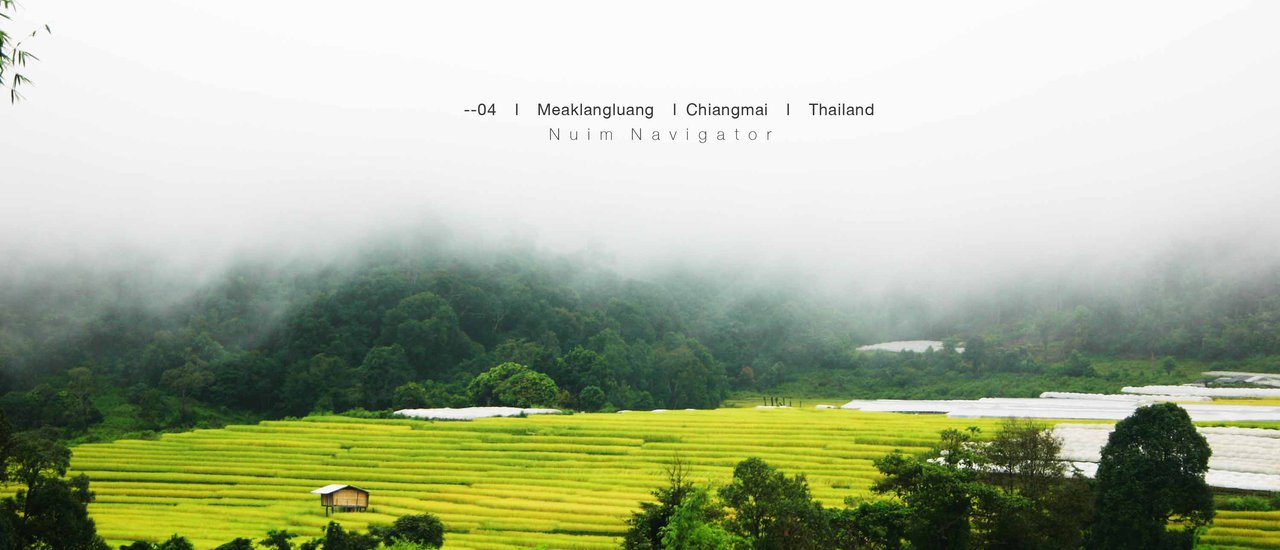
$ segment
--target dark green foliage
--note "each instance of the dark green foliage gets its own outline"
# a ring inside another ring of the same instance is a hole
[[[27,392],[12,392],[0,398],[0,407],[8,412],[11,420],[18,429],[27,430],[44,427],[67,428],[75,430],[83,429],[102,420],[102,414],[92,403],[92,392],[84,388],[83,382],[73,380],[67,384],[77,389],[58,390],[49,384],[39,384]]]
[[[156,545],[154,550],[194,550],[194,545],[187,539],[177,534],[173,534],[170,538]]]
[[[1064,376],[1073,377],[1096,377],[1097,373],[1092,366],[1091,362],[1078,351],[1072,351],[1066,361],[1055,368],[1056,373]]]
[[[1208,524],[1214,515],[1212,494],[1204,480],[1211,451],[1204,437],[1198,433],[1185,410],[1172,403],[1162,403],[1141,408],[1117,424],[1102,452],[1097,475],[1097,518],[1089,544],[1092,548],[1114,549],[1123,548],[1189,548],[1194,545],[1196,529]],[[1187,527],[1178,531],[1167,531],[1170,518],[1177,518]]]
[[[635,512],[627,522],[628,527],[623,540],[623,549],[628,550],[662,550],[663,544],[664,530],[676,509],[695,488],[688,478],[688,471],[678,456],[667,469],[668,485],[652,491],[657,502],[641,502],[639,511]]]
[[[875,465],[885,477],[873,485],[873,491],[896,495],[907,507],[906,538],[917,548],[960,549],[969,548],[971,536],[970,518],[973,512],[971,488],[976,475],[973,471],[956,467],[950,464],[933,462],[895,452],[876,460]]]
[[[531,371],[526,371],[512,376],[501,383],[496,390],[497,403],[508,406],[519,407],[552,406],[556,403],[559,390],[552,379],[544,374]]]
[[[686,408],[711,408],[719,404],[726,397],[727,377],[722,368],[718,367],[708,350],[694,339],[673,334],[663,339],[662,343],[654,349],[654,367],[661,383],[651,390],[659,400],[671,407]]]
[[[661,529],[662,539],[662,548],[670,550],[717,550],[746,547],[746,541],[739,537],[728,532],[720,523],[724,515],[724,510],[718,503],[714,502],[712,492],[705,488],[695,486],[674,509],[666,526]]]
[[[0,506],[0,550],[17,550],[19,542],[19,536],[15,522],[14,513]]]
[[[1153,270],[1150,280],[1107,295],[1027,284],[979,294],[948,311],[911,296],[888,295],[844,302],[777,281],[757,285],[681,273],[634,282],[575,258],[539,258],[522,250],[462,259],[429,239],[410,239],[416,243],[376,244],[338,268],[301,263],[287,267],[270,261],[240,263],[162,307],[144,268],[118,272],[67,267],[55,273],[32,273],[0,285],[0,392],[0,406],[19,430],[52,425],[77,438],[87,430],[113,430],[96,436],[193,426],[213,418],[275,417],[325,411],[453,404],[472,376],[509,361],[549,376],[579,407],[583,389],[598,386],[608,404],[625,409],[717,406],[730,386],[795,396],[935,398],[1033,395],[1044,390],[1113,391],[1126,384],[1186,382],[1203,359],[1248,359],[1233,370],[1272,369],[1263,355],[1280,353],[1280,278],[1263,269],[1255,280],[1215,280],[1181,267]],[[859,353],[856,345],[889,338],[949,337],[943,350],[914,354]],[[133,407],[111,408],[112,422],[100,423],[103,396],[126,396]],[[1114,357],[1175,357],[1175,363],[1154,360],[1113,369]],[[402,349],[404,363],[387,352]]]
[[[68,480],[63,478],[69,465],[70,450],[56,439],[56,434],[48,429],[11,434],[4,419],[0,417],[0,448],[5,450],[0,467],[7,479],[17,481],[24,486],[13,495],[0,501],[0,548],[47,548],[77,550],[105,550],[106,544],[97,536],[95,524],[88,516],[87,506],[93,499],[88,478],[82,474]]]
[[[188,361],[185,365],[164,371],[161,376],[161,384],[174,392],[179,398],[181,405],[181,414],[184,419],[188,418],[190,411],[190,400],[208,387],[214,381],[214,375],[208,368]]]
[[[803,474],[789,477],[756,457],[737,463],[732,481],[718,491],[719,503],[705,490],[687,482],[678,462],[673,469],[668,486],[654,492],[657,503],[644,503],[629,521],[623,547],[627,549],[690,548],[826,549],[830,550],[927,548],[950,549],[982,548],[1067,550],[1080,548],[1090,517],[1092,495],[1083,479],[1065,477],[1063,467],[1050,460],[1060,445],[1045,428],[1023,421],[1010,421],[990,444],[975,439],[978,429],[944,431],[939,447],[919,457],[894,452],[875,462],[885,477],[872,487],[876,492],[891,493],[897,499],[866,502],[846,499],[847,508],[829,510],[811,497]]]
[[[485,406],[495,405],[516,407],[549,406],[555,404],[558,392],[555,382],[546,375],[532,370],[524,365],[509,362],[504,363],[476,376],[468,386],[468,391],[474,404]]]
[[[497,393],[499,387],[509,379],[519,374],[529,372],[529,368],[524,365],[512,362],[507,362],[496,366],[476,376],[469,384],[467,390],[473,403],[483,406],[496,405],[499,400]]]
[[[372,535],[355,532],[348,532],[342,528],[340,524],[331,521],[327,526],[319,549],[324,550],[373,550],[380,542]]]
[[[826,510],[832,548],[842,550],[866,549],[879,550],[897,550],[903,548],[902,541],[906,536],[909,513],[906,507],[897,501],[860,502],[854,508],[832,509]]]
[[[465,406],[468,400],[466,396],[462,394],[464,390],[456,390],[446,384],[432,380],[429,380],[421,383],[411,382],[398,387],[393,393],[391,409],[420,408],[459,407]]]
[[[281,400],[284,409],[294,414],[304,414],[318,410],[326,411],[345,410],[355,406],[361,399],[360,391],[356,385],[356,375],[341,358],[325,354],[317,354],[304,361],[291,365],[282,389]]]
[[[4,505],[12,508],[13,512],[21,518],[16,524],[23,548],[43,545],[53,548],[78,549],[92,549],[105,548],[105,544],[96,534],[95,523],[88,517],[87,506],[93,499],[87,476],[79,475],[70,480],[42,477],[12,499],[6,499]]]
[[[64,476],[69,465],[71,454],[69,449],[59,441],[56,432],[48,428],[13,434],[10,438],[9,462],[6,464],[10,477],[30,487],[45,478],[55,479]]]
[[[1218,509],[1237,511],[1269,511],[1280,510],[1280,493],[1273,493],[1269,497],[1255,496],[1247,496],[1235,497],[1226,499],[1217,506]]]
[[[557,360],[554,369],[548,372],[563,387],[572,393],[580,393],[586,386],[606,384],[614,380],[605,369],[603,357],[597,352],[577,346]]]
[[[483,349],[460,329],[458,316],[448,302],[431,292],[422,292],[401,300],[395,307],[387,311],[383,318],[379,344],[384,345],[397,345],[404,349],[408,361],[416,367],[416,375],[422,376],[431,372],[432,363],[439,363],[435,367],[446,366],[451,367],[479,353]]]
[[[129,389],[125,399],[136,408],[136,416],[139,428],[146,429],[155,429],[170,425],[176,424],[177,409],[169,406],[166,394],[158,389],[139,383]]]
[[[13,432],[13,427],[9,422],[3,410],[0,410],[0,485],[9,482],[9,470],[10,460],[14,451]]]
[[[154,550],[155,546],[149,542],[143,541],[135,541],[129,544],[119,546],[119,550]]]
[[[425,513],[415,515],[401,516],[390,526],[370,526],[370,534],[377,538],[381,539],[384,544],[389,546],[398,541],[405,541],[428,547],[437,548],[443,546],[444,536],[444,525],[434,514]]]
[[[854,534],[871,540],[875,547],[893,547],[894,542],[883,537],[899,533],[917,548],[994,548],[1069,549],[1080,548],[1084,531],[1092,518],[1091,495],[1085,480],[1065,477],[1065,468],[1056,458],[1061,445],[1046,428],[1029,421],[1012,420],[1007,422],[990,443],[975,440],[976,431],[945,430],[938,449],[917,458],[896,452],[875,461],[884,477],[873,486],[874,491],[893,494],[901,500],[902,508],[886,503],[863,504],[842,524],[832,524],[845,531],[864,529]]]
[[[606,404],[606,397],[604,392],[599,386],[586,386],[581,392],[578,397],[578,403],[581,410],[591,412],[600,410]]]
[[[286,530],[269,530],[264,538],[257,542],[258,545],[271,550],[292,550],[291,538],[292,539],[298,536]]]
[[[370,409],[382,409],[390,406],[395,388],[409,382],[414,376],[414,370],[410,364],[404,349],[398,344],[387,346],[372,347],[357,370],[363,395],[363,404]]]
[[[237,538],[233,540],[215,547],[214,550],[253,550],[253,543],[250,539],[244,538]]]
[[[978,528],[983,534],[983,544],[988,547],[1011,548],[1080,548],[1086,528],[1092,520],[1093,496],[1084,478],[1067,477],[1066,465],[1058,460],[1061,444],[1047,427],[1033,421],[1013,419],[1006,421],[993,440],[977,448],[976,459],[987,488],[977,493]]]
[[[757,458],[749,458],[736,465],[732,481],[719,490],[719,496],[732,513],[726,524],[728,532],[746,539],[752,549],[774,549],[819,550],[825,548],[828,537],[825,514],[820,504],[811,498],[806,480],[801,473],[791,478]]]

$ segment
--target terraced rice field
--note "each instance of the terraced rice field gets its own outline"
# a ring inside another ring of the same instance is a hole
[[[90,508],[102,534],[114,545],[137,539],[156,540],[180,532],[205,549],[239,536],[258,538],[274,527],[314,536],[329,520],[309,490],[331,483],[350,483],[371,491],[370,512],[335,514],[343,526],[363,529],[370,523],[386,523],[400,515],[425,511],[438,514],[447,526],[447,549],[573,548],[616,548],[627,517],[664,479],[664,467],[677,454],[692,466],[695,480],[722,483],[730,477],[733,464],[755,455],[790,473],[805,472],[815,496],[832,505],[840,505],[845,497],[865,495],[877,474],[870,461],[892,450],[920,451],[935,442],[941,429],[976,425],[992,431],[999,421],[839,410],[787,409],[723,409],[715,411],[681,411],[485,419],[467,422],[431,422],[412,420],[368,420],[328,416],[166,435],[155,441],[126,440],[75,447],[72,470],[90,475],[98,499]],[[1223,547],[1280,548],[1280,512],[1223,512],[1204,542]]]

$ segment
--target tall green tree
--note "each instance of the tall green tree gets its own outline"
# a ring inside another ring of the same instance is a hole
[[[664,531],[676,509],[682,504],[687,496],[694,490],[694,486],[688,478],[688,469],[678,456],[666,469],[668,484],[651,492],[655,498],[655,502],[641,502],[639,511],[635,512],[627,521],[628,528],[623,539],[623,550],[659,550],[663,548]]]
[[[1092,519],[1093,498],[1085,479],[1077,475],[1067,477],[1067,466],[1059,458],[1062,442],[1045,426],[1027,419],[1012,419],[1005,421],[993,439],[975,448],[975,461],[983,475],[982,486],[975,491],[976,503],[975,526],[979,534],[979,544],[984,547],[1001,548],[1075,549],[1081,546],[1084,533]]]
[[[732,510],[731,518],[726,521],[729,532],[747,540],[751,548],[762,550],[768,549],[821,550],[827,547],[825,516],[821,505],[811,498],[807,482],[802,473],[789,477],[760,459],[752,457],[735,465],[732,482],[719,490],[719,495],[726,506]]]
[[[70,460],[70,450],[58,441],[50,429],[15,434],[11,437],[10,452],[3,466],[7,473],[7,478],[21,482],[24,486],[12,496],[0,501],[0,547],[11,543],[13,548],[42,548],[76,550],[106,550],[106,544],[97,536],[94,521],[88,517],[87,505],[94,499],[86,476],[78,475],[69,480],[64,479]]]
[[[906,506],[906,537],[914,547],[944,550],[956,550],[969,548],[972,534],[970,519],[973,512],[972,484],[977,475],[973,470],[958,468],[953,464],[929,460],[925,457],[914,457],[896,451],[875,461],[875,465],[885,477],[873,484],[873,490],[880,493],[890,493],[899,498]]]
[[[1117,424],[1102,452],[1097,475],[1097,518],[1088,546],[1099,549],[1122,549],[1190,548],[1194,546],[1197,530],[1209,524],[1214,516],[1212,493],[1204,479],[1211,451],[1206,439],[1199,434],[1186,411],[1174,403],[1163,403],[1139,408],[1130,416]],[[1172,531],[1168,529],[1171,521],[1183,525],[1182,529]]]

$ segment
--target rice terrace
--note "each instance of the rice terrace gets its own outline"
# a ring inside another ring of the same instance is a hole
[[[743,409],[639,411],[622,414],[539,415],[522,418],[489,418],[462,422],[317,416],[162,435],[158,440],[124,440],[73,447],[72,472],[90,475],[97,498],[89,507],[102,535],[113,546],[135,540],[161,540],[180,532],[200,548],[209,548],[236,537],[260,537],[266,530],[282,528],[308,536],[318,535],[331,518],[361,530],[371,523],[388,523],[403,514],[430,512],[444,520],[448,549],[581,548],[618,548],[626,519],[662,480],[666,467],[676,455],[691,467],[695,481],[723,484],[737,461],[755,455],[786,472],[806,474],[815,499],[837,506],[847,497],[868,497],[870,484],[879,474],[870,462],[894,449],[918,453],[936,442],[941,429],[974,426],[990,431],[1000,420],[804,408]],[[1199,543],[1216,548],[1280,548],[1280,511],[1221,511]],[[327,515],[310,490],[332,483],[351,483],[370,492],[368,511]]]

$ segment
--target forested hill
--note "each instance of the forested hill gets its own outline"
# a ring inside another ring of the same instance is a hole
[[[830,299],[797,283],[768,284],[720,275],[671,274],[645,281],[623,277],[580,259],[517,251],[480,256],[389,248],[367,252],[348,263],[245,261],[189,292],[147,270],[102,272],[68,268],[8,281],[0,295],[0,404],[18,427],[57,426],[76,432],[128,410],[120,431],[189,426],[231,411],[269,417],[354,409],[467,405],[476,399],[467,386],[477,375],[501,363],[515,362],[550,376],[559,390],[552,405],[583,409],[712,407],[734,389],[764,390],[814,379],[833,392],[912,397],[1037,391],[1038,384],[1092,389],[1127,382],[1091,370],[1088,357],[1151,357],[1204,360],[1255,358],[1280,354],[1280,281],[1273,269],[1248,278],[1213,278],[1193,270],[1165,271],[1099,292],[1008,285],[972,301],[930,308],[918,297],[904,293]],[[896,356],[858,354],[854,347],[877,340],[928,337],[968,343],[968,350]]]
[[[616,408],[713,407],[725,397],[733,375],[747,365],[812,363],[832,343],[851,340],[820,308],[796,295],[758,293],[736,300],[725,295],[738,290],[705,280],[674,276],[657,283],[628,280],[568,258],[546,258],[518,251],[468,261],[433,253],[409,255],[396,251],[368,254],[354,266],[269,268],[264,261],[240,264],[215,281],[180,299],[155,290],[168,287],[140,275],[61,271],[51,278],[32,277],[8,290],[0,317],[0,361],[3,365],[5,391],[34,389],[45,396],[82,385],[119,387],[141,406],[162,396],[276,415],[301,415],[315,410],[384,409],[394,405],[395,389],[414,381],[425,391],[425,405],[464,405],[466,384],[478,373],[503,362],[516,362],[553,377],[568,404],[588,385],[602,389],[607,403]],[[10,395],[5,400],[16,423],[26,416],[13,405],[33,401]]]

